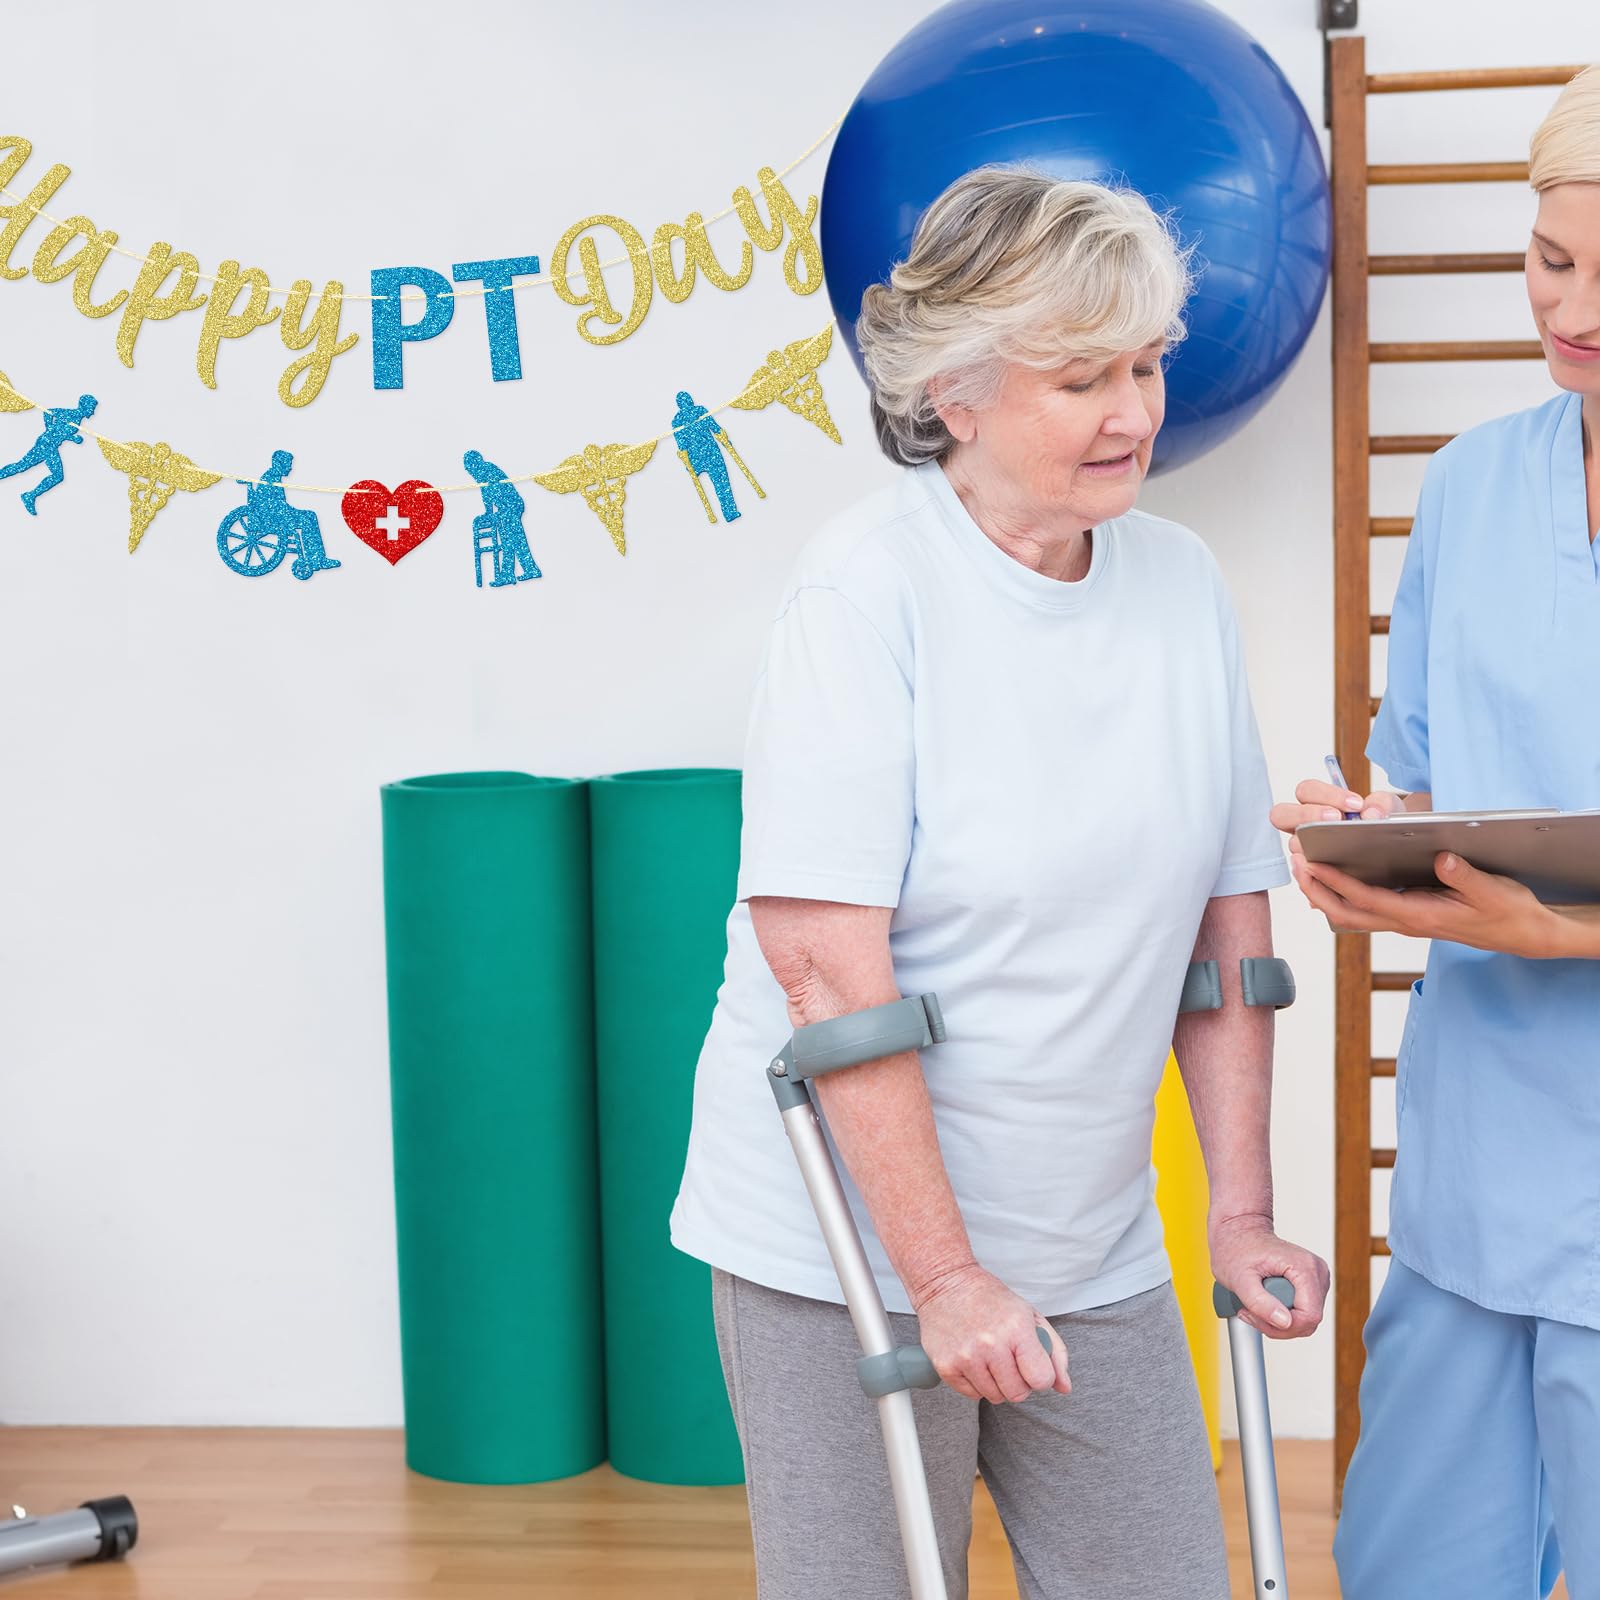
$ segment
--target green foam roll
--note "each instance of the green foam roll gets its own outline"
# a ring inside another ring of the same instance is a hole
[[[384,786],[381,793],[395,1186],[407,1464],[426,1476],[468,1483],[526,1483],[570,1476],[599,1464],[605,1453],[599,1266],[587,797],[580,781],[490,771],[416,778]]]
[[[672,1249],[667,1221],[682,1175],[691,1117],[694,1072],[722,978],[728,915],[735,901],[740,829],[740,772],[724,768],[626,772],[590,784],[601,1190],[609,1457],[615,1471],[649,1481],[693,1486],[742,1482],[742,1461],[714,1340],[708,1267]]]

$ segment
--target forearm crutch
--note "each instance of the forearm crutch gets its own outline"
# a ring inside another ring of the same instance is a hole
[[[1220,1284],[1213,1285],[1213,1304],[1217,1315],[1227,1321],[1236,1404],[1255,1600],[1287,1600],[1288,1591],[1261,1333],[1238,1320],[1242,1304],[1237,1295]],[[1240,961],[1241,992],[1245,1005],[1283,1009],[1293,1004],[1297,993],[1290,966],[1279,958],[1245,958]],[[1181,1013],[1221,1010],[1223,1003],[1219,966],[1214,960],[1190,964],[1178,1006]],[[1275,1277],[1264,1280],[1263,1288],[1289,1309],[1294,1305],[1294,1289],[1287,1278]]]
[[[720,442],[761,499],[765,497],[765,491],[757,481],[734,445],[725,428],[720,433]]]
[[[799,1028],[767,1067],[769,1080],[863,1352],[856,1367],[864,1392],[878,1403],[893,1497],[914,1600],[948,1600],[938,1542],[909,1390],[938,1386],[938,1373],[920,1345],[896,1347],[882,1300],[806,1083],[812,1078],[944,1042],[946,1031],[936,996],[927,993]],[[1286,963],[1270,960],[1241,961],[1246,1005],[1285,1006],[1293,1001],[1294,987]],[[1216,962],[1192,965],[1184,987],[1180,1010],[1218,1010],[1223,1003]],[[1276,1600],[1281,1596],[1281,1553],[1278,1573],[1267,1589]],[[1052,1349],[1049,1331],[1038,1329],[1041,1346]],[[1276,1480],[1267,1487],[1276,1516]],[[1259,1417],[1267,1425],[1263,1389]],[[1257,1456],[1245,1453],[1247,1474]],[[1250,1334],[1233,1320],[1229,1329]],[[1270,1436],[1266,1460],[1271,1470]]]
[[[886,1311],[805,1082],[821,1074],[944,1042],[945,1032],[936,997],[929,993],[798,1028],[768,1068],[768,1077],[863,1351],[857,1370],[864,1392],[878,1402],[892,1491],[914,1600],[948,1600],[938,1542],[909,1389],[937,1387],[940,1377],[920,1346],[895,1347]]]
[[[1240,1322],[1241,1300],[1231,1291],[1216,1283],[1213,1292],[1214,1309],[1227,1323],[1239,1432],[1239,1437],[1255,1600],[1287,1600],[1288,1588],[1261,1332]],[[1286,1277],[1264,1279],[1264,1289],[1291,1310],[1294,1303],[1294,1287]]]

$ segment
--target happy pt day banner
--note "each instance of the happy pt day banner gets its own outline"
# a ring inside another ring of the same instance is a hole
[[[734,291],[752,280],[756,252],[783,252],[780,271],[793,294],[810,296],[823,282],[815,194],[798,204],[782,180],[832,136],[832,127],[782,171],[761,167],[755,188],[735,188],[730,206],[708,218],[698,211],[656,226],[649,241],[623,217],[599,212],[573,223],[558,239],[546,273],[537,253],[451,263],[448,274],[424,264],[372,268],[370,294],[348,294],[337,278],[315,291],[309,277],[275,288],[264,271],[227,258],[205,273],[197,256],[158,239],[142,254],[122,247],[119,232],[80,214],[61,216],[70,166],[28,171],[34,147],[22,136],[0,137],[0,279],[70,284],[77,312],[96,321],[118,315],[113,348],[131,370],[145,324],[184,318],[195,331],[197,376],[214,392],[222,343],[275,325],[287,351],[302,352],[284,368],[276,390],[285,406],[304,408],[323,391],[334,362],[362,342],[360,332],[341,332],[346,300],[364,303],[369,313],[371,388],[403,388],[405,346],[445,335],[454,322],[457,300],[482,301],[489,379],[495,383],[521,380],[517,294],[546,287],[580,313],[571,326],[591,346],[616,345],[638,330],[658,289],[670,304],[686,300],[701,277],[720,290]],[[17,458],[0,465],[0,479],[45,469],[19,496],[28,515],[67,478],[62,446],[94,440],[107,465],[128,477],[130,554],[175,493],[194,495],[229,479],[246,489],[245,502],[226,511],[216,529],[216,555],[238,576],[263,577],[285,565],[301,581],[343,566],[328,554],[318,512],[290,502],[289,492],[339,496],[339,514],[356,538],[393,565],[440,528],[446,493],[477,492],[482,508],[473,519],[471,557],[476,586],[504,589],[543,576],[526,534],[521,482],[580,499],[624,555],[626,485],[668,439],[709,523],[741,517],[738,495],[766,495],[718,412],[759,411],[777,402],[839,443],[817,371],[831,350],[832,325],[769,349],[738,394],[708,408],[687,389],[676,391],[668,425],[651,439],[584,445],[545,470],[512,474],[470,447],[460,457],[470,481],[441,484],[411,477],[392,488],[369,478],[342,485],[288,483],[294,457],[285,449],[257,452],[266,464],[244,473],[196,462],[165,440],[114,438],[86,426],[100,403],[87,391],[69,403],[42,405],[0,372],[0,413],[38,413],[39,432]],[[707,225],[736,215],[743,231],[735,265],[726,265],[712,244]],[[99,276],[113,254],[138,263],[132,284],[108,291]],[[46,228],[27,267],[13,261],[30,228]],[[623,253],[602,261],[598,239],[610,233]]]

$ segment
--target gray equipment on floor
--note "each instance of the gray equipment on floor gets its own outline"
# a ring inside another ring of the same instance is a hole
[[[131,1501],[122,1495],[88,1501],[77,1509],[43,1517],[26,1517],[0,1522],[0,1575],[34,1567],[69,1562],[114,1560],[123,1557],[137,1543],[137,1517]]]

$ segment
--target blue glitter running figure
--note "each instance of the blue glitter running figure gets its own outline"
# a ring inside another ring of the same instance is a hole
[[[61,445],[68,442],[82,444],[84,440],[77,427],[95,413],[97,406],[96,396],[86,394],[81,396],[76,408],[53,408],[43,411],[44,430],[23,457],[8,465],[0,467],[0,478],[8,477],[40,464],[47,464],[50,472],[34,489],[24,491],[20,497],[29,515],[37,515],[35,503],[38,497],[64,481],[65,474],[60,452]]]
[[[679,456],[694,483],[709,523],[717,521],[698,476],[703,473],[710,477],[725,521],[730,522],[740,517],[741,513],[734,499],[723,454],[725,449],[760,497],[764,498],[764,491],[751,474],[725,430],[710,411],[696,403],[686,390],[677,392],[678,409],[671,424]]]
[[[316,512],[289,504],[281,484],[293,467],[292,453],[278,449],[258,483],[237,479],[247,490],[247,504],[232,509],[220,523],[217,538],[218,553],[229,568],[247,577],[262,576],[276,569],[291,552],[295,556],[290,572],[303,582],[319,571],[338,569],[343,563],[326,556]]]
[[[481,486],[484,509],[473,521],[476,586],[483,587],[483,555],[492,554],[494,575],[489,587],[511,586],[520,581],[543,576],[533,557],[523,525],[525,501],[501,468],[485,459],[479,451],[469,449],[463,458],[465,468]]]

